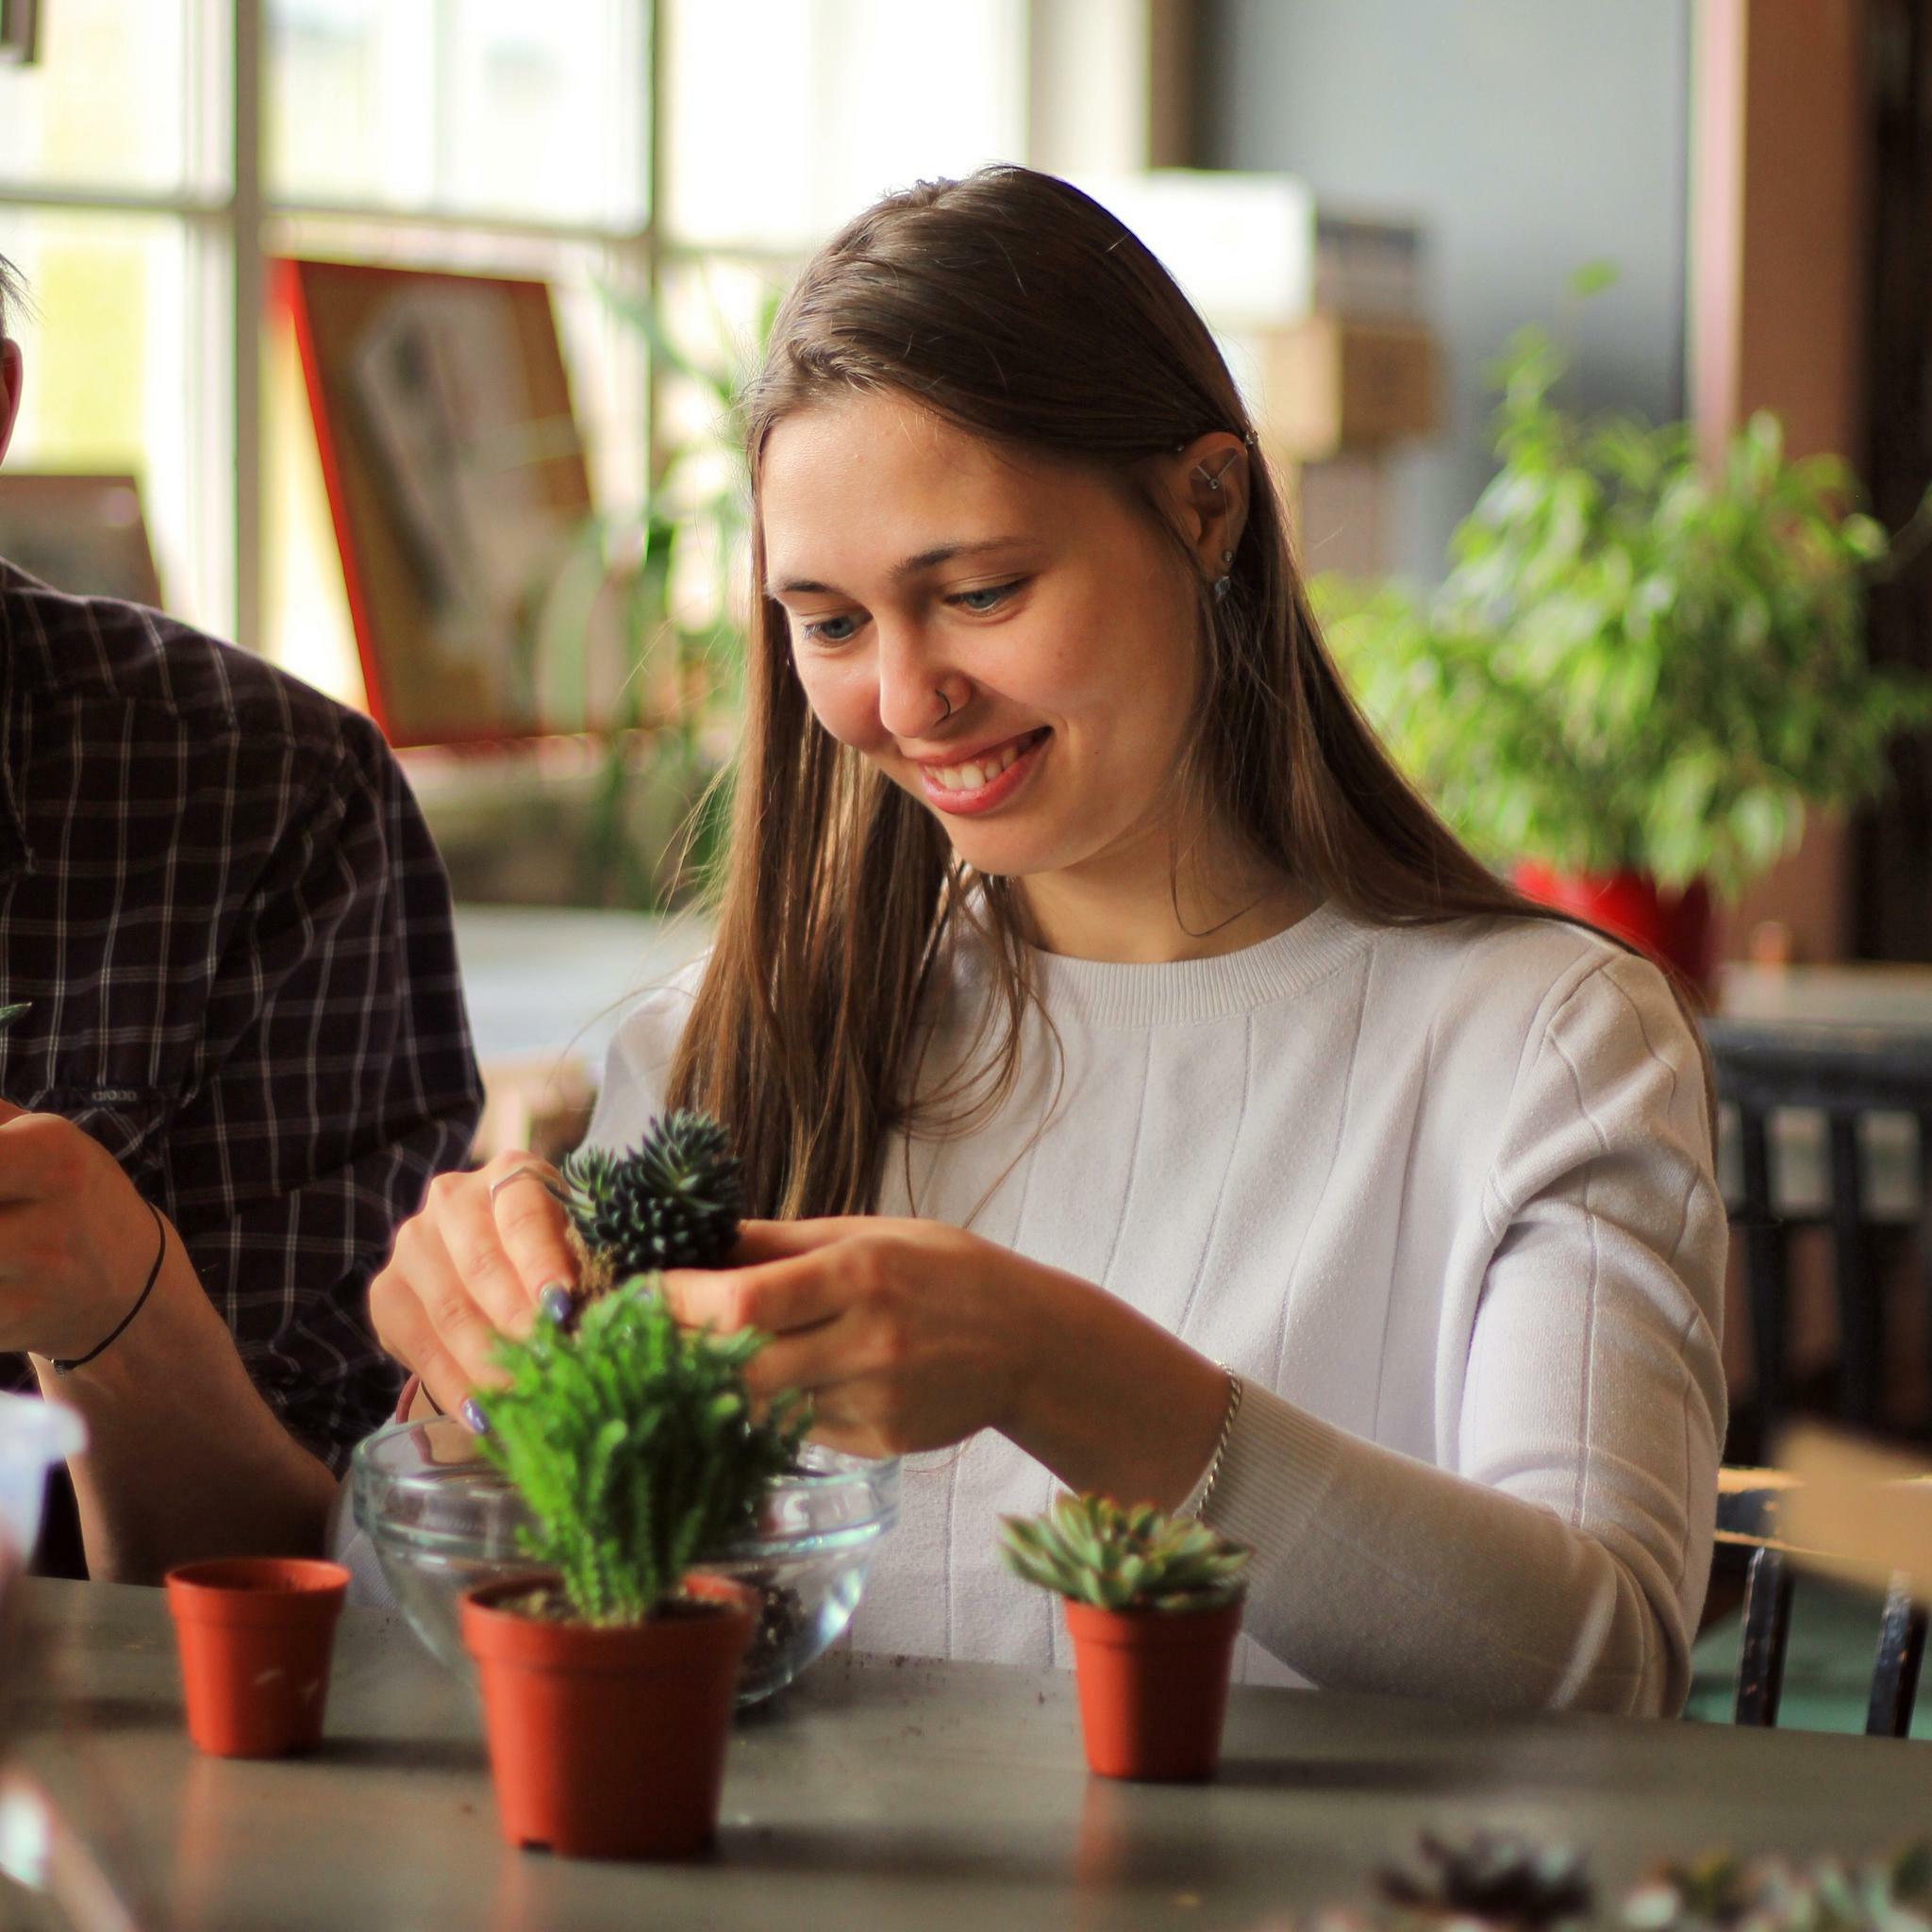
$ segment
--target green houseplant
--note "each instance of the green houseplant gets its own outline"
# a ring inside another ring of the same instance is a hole
[[[682,1329],[662,1299],[656,1274],[632,1274],[577,1303],[544,1308],[527,1336],[498,1343],[505,1385],[479,1398],[482,1452],[514,1485],[534,1519],[525,1543],[540,1573],[472,1591],[461,1603],[462,1639],[477,1664],[503,1835],[513,1844],[543,1844],[565,1856],[674,1857],[697,1852],[714,1833],[738,1666],[751,1638],[757,1597],[741,1587],[690,1574],[701,1554],[750,1524],[772,1480],[791,1465],[807,1422],[789,1397],[759,1416],[749,1398],[742,1371],[766,1340],[751,1330],[723,1338]],[[658,1123],[642,1149],[607,1166],[592,1198],[621,1196],[635,1213],[664,1175],[646,1172],[646,1149],[665,1150]],[[730,1157],[713,1129],[696,1134],[706,1155],[696,1179],[715,1184]],[[687,1134],[710,1126],[692,1115],[682,1122]]]
[[[1068,1494],[1037,1518],[1004,1517],[1000,1533],[1001,1558],[1017,1576],[1059,1594],[1074,1649],[1084,1745],[1091,1770],[1106,1777],[1193,1782],[1211,1777],[1217,1768],[1232,1654],[1241,1621],[1250,1552],[1193,1520],[1170,1516],[1149,1506],[1124,1507],[1104,1496]]]
[[[1479,856],[1516,872],[1524,890],[1613,926],[1663,956],[1695,988],[1709,973],[1709,896],[1732,892],[1796,841],[1807,805],[1850,805],[1879,789],[1892,734],[1932,718],[1932,686],[1870,665],[1862,632],[1867,584],[1893,552],[1885,530],[1858,508],[1848,470],[1834,458],[1789,458],[1775,417],[1757,414],[1709,471],[1700,464],[1689,424],[1652,426],[1623,413],[1578,418],[1554,400],[1567,357],[1545,332],[1522,331],[1496,371],[1503,393],[1494,443],[1502,467],[1452,540],[1450,574],[1434,594],[1323,580],[1314,589],[1332,649],[1364,709],[1407,774]]]

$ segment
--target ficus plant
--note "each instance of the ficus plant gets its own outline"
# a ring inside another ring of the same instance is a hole
[[[792,1464],[808,1418],[797,1398],[783,1396],[761,1417],[753,1407],[742,1371],[769,1339],[751,1329],[722,1337],[681,1328],[649,1275],[632,1277],[583,1305],[566,1323],[542,1315],[525,1339],[500,1341],[496,1356],[508,1382],[478,1399],[487,1425],[478,1447],[516,1488],[534,1520],[522,1536],[525,1554],[557,1573],[571,1615],[590,1624],[641,1624],[676,1596],[686,1574],[703,1554],[751,1524],[769,1484]]]
[[[1567,355],[1543,330],[1521,331],[1493,373],[1503,393],[1494,443],[1502,467],[1452,540],[1450,574],[1436,592],[1321,579],[1313,590],[1329,642],[1358,701],[1406,773],[1475,852],[1498,866],[1531,858],[1569,873],[1643,872],[1668,889],[1701,877],[1733,891],[1797,840],[1807,805],[1850,805],[1882,787],[1888,740],[1932,718],[1932,681],[1873,667],[1864,649],[1867,587],[1906,553],[1862,508],[1847,467],[1835,458],[1790,458],[1774,415],[1756,414],[1711,471],[1701,464],[1689,424],[1651,425],[1624,412],[1578,417],[1554,399]]]

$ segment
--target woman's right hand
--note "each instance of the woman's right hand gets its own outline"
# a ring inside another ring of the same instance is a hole
[[[376,1338],[386,1352],[419,1375],[432,1399],[446,1413],[457,1414],[474,1388],[497,1386],[504,1379],[492,1357],[496,1336],[526,1334],[544,1290],[575,1286],[579,1267],[565,1236],[566,1213],[545,1184],[558,1182],[556,1170],[530,1153],[512,1151],[499,1155],[479,1171],[441,1174],[431,1182],[422,1209],[400,1227],[389,1262],[371,1283],[370,1312]],[[510,1180],[526,1172],[540,1178]]]

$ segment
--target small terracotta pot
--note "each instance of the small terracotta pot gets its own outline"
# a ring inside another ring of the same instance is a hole
[[[314,1747],[322,1736],[334,1634],[350,1574],[335,1563],[297,1558],[232,1558],[189,1564],[168,1572],[165,1582],[181,1662],[190,1734],[199,1750],[221,1757],[267,1758]]]
[[[1695,1001],[1708,1007],[1714,983],[1716,926],[1712,901],[1707,884],[1700,878],[1680,891],[1664,891],[1648,874],[1626,870],[1609,874],[1561,874],[1543,865],[1525,861],[1513,867],[1512,881],[1526,897],[1586,920],[1633,943],[1675,977]]]
[[[1108,1610],[1063,1599],[1067,1627],[1075,1647],[1076,1679],[1086,1753],[1091,1771],[1106,1777],[1170,1782],[1211,1779],[1218,1766],[1233,1651],[1242,1617],[1241,1602],[1209,1610]]]
[[[613,1628],[532,1617],[507,1606],[556,1582],[546,1575],[509,1579],[466,1592],[459,1608],[463,1642],[476,1662],[502,1835],[513,1846],[543,1846],[564,1857],[667,1859],[692,1857],[715,1837],[739,1666],[753,1633],[757,1598],[751,1591],[723,1579],[692,1575],[684,1586],[694,1604],[631,1627]]]

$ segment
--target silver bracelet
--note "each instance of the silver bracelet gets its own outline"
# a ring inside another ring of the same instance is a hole
[[[1244,1385],[1241,1377],[1225,1364],[1218,1364],[1228,1382],[1229,1396],[1218,1441],[1191,1512],[1197,1520],[1201,1517],[1215,1489],[1241,1403]]]

